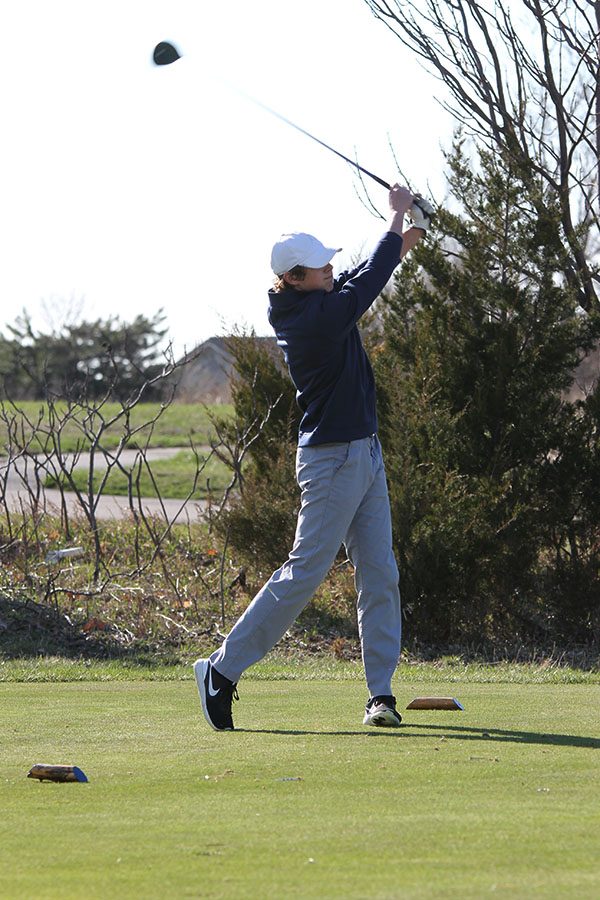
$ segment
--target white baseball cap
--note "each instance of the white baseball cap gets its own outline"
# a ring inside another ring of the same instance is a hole
[[[271,255],[271,265],[273,272],[277,275],[281,275],[299,265],[305,266],[309,268],[319,268],[325,266],[341,248],[327,248],[315,237],[306,233],[291,233],[282,235],[273,247]]]

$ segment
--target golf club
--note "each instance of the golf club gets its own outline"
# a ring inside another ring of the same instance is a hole
[[[256,105],[327,149],[388,190],[391,188],[390,184],[343,154],[290,120],[255,98],[236,88],[237,92]],[[181,56],[173,44],[163,41],[156,46],[153,53],[153,61],[158,66],[173,64]]]

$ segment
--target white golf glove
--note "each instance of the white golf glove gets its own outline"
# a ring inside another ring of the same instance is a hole
[[[412,223],[413,227],[421,229],[425,232],[429,229],[434,212],[434,208],[426,199],[419,195],[416,195],[412,205],[408,212],[409,217]]]

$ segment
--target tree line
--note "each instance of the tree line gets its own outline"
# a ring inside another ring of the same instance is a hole
[[[152,316],[139,315],[129,322],[114,316],[104,319],[68,321],[48,329],[35,328],[29,311],[25,310],[0,335],[0,397],[15,400],[41,400],[51,397],[64,397],[73,401],[84,398],[86,402],[110,396],[122,401],[144,387],[144,400],[159,400],[164,387],[161,381],[152,382],[163,369],[166,329],[164,312],[160,310]]]

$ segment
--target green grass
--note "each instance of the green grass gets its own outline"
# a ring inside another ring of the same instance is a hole
[[[55,656],[37,656],[6,658],[0,657],[0,682],[27,682],[31,683],[133,681],[177,681],[190,679],[190,663],[165,664],[143,658],[117,659],[101,659],[67,658]],[[398,681],[409,684],[422,681],[432,684],[457,685],[456,691],[463,684],[600,685],[600,673],[599,669],[583,670],[551,663],[527,664],[505,661],[496,664],[472,663],[457,664],[454,659],[442,658],[435,662],[401,662],[397,671]],[[307,656],[275,650],[252,668],[252,679],[274,681],[353,681],[362,683],[364,677],[362,665],[359,661],[348,661],[323,654]],[[214,643],[204,651],[208,653],[214,648]]]
[[[148,441],[149,447],[172,447],[189,446],[190,436],[196,446],[207,445],[213,432],[209,417],[209,411],[216,412],[220,417],[232,416],[233,406],[224,404],[205,407],[200,404],[171,403],[162,413],[150,434],[150,428],[144,428],[136,438],[137,443]],[[20,440],[29,440],[34,430],[26,420],[36,425],[41,415],[41,428],[47,431],[49,427],[48,410],[47,405],[40,401],[21,401],[17,404],[24,415],[22,422],[23,433],[19,432]],[[61,446],[64,453],[87,447],[81,428],[77,423],[85,415],[85,411],[76,410],[61,432]],[[161,404],[147,403],[135,407],[131,414],[131,429],[144,425],[156,416]],[[123,421],[119,421],[103,435],[102,446],[108,449],[116,447],[122,435]],[[16,412],[6,404],[2,404],[3,414],[0,418],[0,456],[8,440],[6,416],[10,421]],[[99,413],[106,422],[122,409],[118,403],[105,403]],[[44,436],[38,428],[32,451],[43,448]],[[57,403],[56,407],[58,423],[65,418],[66,404]],[[100,423],[99,417],[92,426],[97,430]]]
[[[228,467],[214,456],[207,459],[208,454],[200,453],[198,461],[191,451],[183,450],[168,459],[153,460],[149,463],[153,479],[144,465],[141,469],[139,484],[140,496],[184,499],[188,496],[193,486],[198,466],[203,466],[198,478],[197,487],[191,498],[199,498],[207,496],[207,483],[210,482],[210,490],[218,494],[223,491],[232,478],[232,472]],[[104,494],[121,496],[128,495],[128,479],[121,471],[113,470],[102,489]],[[88,473],[86,468],[73,470],[72,477],[79,490],[87,491]],[[94,490],[98,491],[105,473],[99,470],[93,477]],[[57,479],[49,475],[45,481],[45,486],[51,488],[57,487]],[[137,485],[137,468],[134,474],[134,485]],[[62,479],[66,490],[70,489],[69,485]]]
[[[351,680],[243,680],[234,713],[239,731],[223,735],[211,731],[201,718],[193,681],[1,684],[3,776],[0,791],[3,831],[0,853],[3,898],[203,897],[212,898],[414,898],[549,897],[590,898],[600,895],[600,864],[597,849],[600,820],[600,685],[592,684],[456,683],[403,678],[395,687],[402,708],[413,696],[430,693],[459,696],[465,712],[411,712],[399,731],[367,730],[360,723],[365,690],[355,667]],[[42,762],[77,764],[89,775],[89,785],[39,783],[24,778],[31,765]]]

